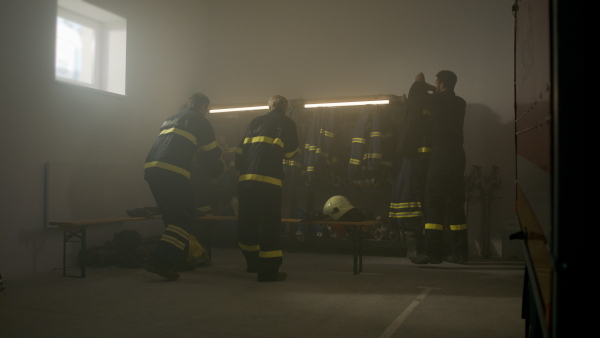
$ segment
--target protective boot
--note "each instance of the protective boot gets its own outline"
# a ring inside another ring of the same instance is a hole
[[[417,241],[415,232],[407,230],[404,232],[404,236],[406,245],[406,254],[407,258],[411,259],[411,260],[416,258],[419,252],[418,248],[417,247]]]
[[[443,246],[443,231],[438,230],[426,229],[424,236],[424,254],[419,254],[414,258],[410,261],[415,264],[439,264],[443,262],[442,256]]]
[[[467,230],[457,230],[452,232],[453,236],[452,237],[452,254],[449,260],[451,262],[459,264],[468,264],[468,239]]]

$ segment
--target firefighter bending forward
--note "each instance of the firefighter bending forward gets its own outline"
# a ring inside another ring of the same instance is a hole
[[[159,135],[148,154],[146,160],[144,177],[148,184],[162,216],[165,230],[157,246],[151,253],[144,267],[148,272],[155,273],[170,280],[178,279],[177,266],[184,262],[188,254],[190,238],[190,230],[195,221],[194,211],[195,207],[193,190],[190,181],[192,161],[210,166],[214,162],[221,160],[222,152],[217,143],[212,126],[205,117],[208,112],[209,99],[203,93],[195,93],[188,100],[187,108],[165,120],[160,128]]]
[[[239,173],[238,189],[239,205],[238,228],[238,237],[239,245],[247,264],[247,272],[258,274],[257,280],[261,282],[284,281],[287,277],[287,273],[279,271],[282,261],[282,251],[280,243],[282,197],[283,163],[284,159],[290,159],[296,155],[299,150],[299,144],[295,122],[285,115],[290,103],[284,96],[276,95],[268,100],[269,113],[255,118],[250,122],[240,143],[236,157],[236,168]]]

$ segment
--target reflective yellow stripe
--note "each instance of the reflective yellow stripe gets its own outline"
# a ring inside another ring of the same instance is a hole
[[[443,230],[443,225],[439,224],[430,223],[426,223],[425,225],[425,229],[436,230]]]
[[[352,143],[364,143],[362,144],[366,143],[366,140],[363,138],[353,138],[352,141]]]
[[[371,132],[370,135],[370,137],[382,137],[382,133],[380,132]]]
[[[276,178],[266,176],[254,174],[244,174],[246,175],[241,175],[239,178],[239,182],[247,180],[252,180],[273,184],[278,186],[282,186],[282,183],[280,179],[276,179]]]
[[[201,147],[202,150],[205,151],[207,151],[216,148],[218,145],[217,141],[214,141],[210,143]]]
[[[426,152],[431,152],[431,148],[429,147],[419,147],[421,148],[417,148],[417,152],[425,153]]]
[[[190,234],[181,228],[171,224],[167,226],[166,231],[171,231],[179,235],[188,241]]]
[[[284,143],[280,138],[276,138],[274,139],[270,137],[262,136],[256,136],[258,137],[246,138],[244,140],[244,144],[253,143],[257,143],[261,142],[271,144],[275,144],[281,146],[282,148],[284,147]]]
[[[325,130],[321,129],[320,132],[322,134],[326,136],[327,137],[331,137],[331,138],[335,137],[335,133]]]
[[[361,160],[357,159],[355,159],[351,158],[349,161],[350,164],[359,165],[361,164]]]
[[[308,166],[306,170],[307,172],[311,172],[315,171],[315,167],[313,166]]]
[[[163,234],[161,238],[161,240],[169,243],[173,245],[182,250],[184,250],[185,246],[185,244],[177,239],[171,236],[165,235]]]
[[[145,163],[144,169],[145,168],[156,167],[171,171],[182,175],[189,179],[190,179],[190,172],[182,168],[168,163],[158,161],[154,161]]]
[[[459,225],[450,225],[450,229],[454,231],[461,230],[467,230],[467,224],[461,224]]]
[[[163,135],[171,133],[175,133],[176,134],[184,137],[191,141],[194,145],[197,145],[197,139],[195,136],[188,132],[174,127],[175,128],[171,128],[167,129],[161,131],[159,135]]]
[[[293,157],[299,150],[299,148],[296,148],[295,150],[284,155],[285,158],[289,158],[288,159]]]
[[[404,218],[415,217],[419,217],[423,215],[421,211],[415,211],[411,212],[391,212],[389,213],[389,217],[394,218]]]
[[[260,246],[258,245],[254,245],[250,246],[239,243],[238,244],[239,246],[242,250],[247,251],[258,251],[260,250]]]
[[[269,258],[282,257],[282,252],[281,250],[278,250],[274,251],[259,251],[259,257],[262,258]]]
[[[403,203],[392,203],[390,204],[390,208],[397,209],[402,208],[406,208],[421,207],[421,202],[405,202]]]
[[[376,159],[380,159],[382,158],[382,154],[378,153],[365,153],[363,157],[363,159],[373,158]]]
[[[204,212],[213,210],[211,206],[201,206],[203,207],[198,207],[194,210],[196,210],[200,212]]]

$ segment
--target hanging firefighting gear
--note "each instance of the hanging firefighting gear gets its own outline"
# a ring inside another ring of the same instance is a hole
[[[339,127],[337,112],[334,108],[318,108],[312,115],[306,137],[306,142],[304,146],[304,163],[306,170],[307,183],[313,183],[317,175],[321,174],[339,161],[337,153],[336,144]]]
[[[352,177],[356,177],[360,175],[361,171],[365,169],[363,165],[363,159],[367,150],[367,141],[370,129],[371,119],[371,106],[364,106],[355,125],[352,137],[350,152],[350,157],[348,167],[348,176]]]
[[[391,143],[392,139],[391,126],[392,125],[390,111],[379,105],[366,105],[361,112],[357,121],[354,129],[350,151],[350,158],[348,166],[348,175],[351,177],[358,177],[375,179],[376,181],[382,180],[385,175],[391,168],[392,162],[390,158]]]
[[[408,98],[407,111],[398,136],[396,150],[398,172],[392,188],[389,217],[391,228],[403,233],[406,241],[407,256],[412,258],[423,252],[423,232],[424,220],[423,210],[425,181],[431,149],[431,128],[429,112],[425,107],[425,101],[429,95],[428,90],[433,89],[423,82],[416,82],[410,89]]]

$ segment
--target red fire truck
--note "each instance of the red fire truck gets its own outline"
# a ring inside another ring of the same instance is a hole
[[[566,335],[568,330],[573,330],[566,323],[567,318],[576,316],[573,312],[567,314],[569,301],[567,279],[574,285],[575,275],[582,258],[586,231],[577,231],[584,225],[583,200],[588,198],[582,192],[583,175],[580,163],[585,150],[577,149],[584,146],[582,125],[591,121],[590,117],[583,116],[582,98],[584,78],[581,71],[583,64],[583,7],[581,1],[539,0],[515,0],[513,11],[515,22],[514,69],[515,103],[516,187],[516,212],[521,232],[511,235],[511,239],[522,240],[525,252],[526,269],[524,285],[522,314],[526,324],[526,337],[552,338]]]

